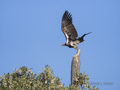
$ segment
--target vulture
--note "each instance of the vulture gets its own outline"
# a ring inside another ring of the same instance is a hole
[[[68,11],[64,11],[66,12],[64,13],[62,18],[61,29],[64,34],[66,39],[66,43],[63,43],[62,46],[68,46],[69,48],[73,48],[78,50],[79,48],[77,46],[78,44],[84,41],[84,36],[85,36],[91,33],[91,32],[85,34],[80,37],[79,38],[76,30],[72,22],[72,16]]]

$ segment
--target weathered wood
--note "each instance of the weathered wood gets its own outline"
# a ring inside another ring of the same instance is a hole
[[[77,54],[73,56],[72,62],[71,65],[71,85],[73,85],[75,81],[77,81],[76,77],[76,73],[80,73],[80,48],[77,52]]]

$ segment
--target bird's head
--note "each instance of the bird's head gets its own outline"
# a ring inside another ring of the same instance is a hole
[[[64,43],[60,46],[66,46],[66,43]]]

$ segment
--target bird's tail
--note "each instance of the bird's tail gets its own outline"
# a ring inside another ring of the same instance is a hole
[[[91,33],[90,31],[89,33],[87,33],[77,39],[81,42],[80,43],[84,41],[84,36],[85,36]]]

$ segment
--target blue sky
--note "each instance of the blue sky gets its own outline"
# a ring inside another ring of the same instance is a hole
[[[120,43],[120,4],[120,0],[74,0],[76,1],[61,0],[57,1],[57,0],[18,0],[0,0],[0,75],[3,75],[3,73],[12,72],[14,68],[18,68],[22,66],[26,66],[33,69],[34,73],[39,73],[42,69],[47,64],[51,66],[55,75],[60,77],[65,85],[70,85],[70,73],[72,56],[76,54],[76,50],[65,47],[61,47],[61,44],[66,42],[64,35],[61,31],[61,22],[62,16],[65,10],[68,10],[72,14],[73,18],[73,23],[77,31],[79,36],[84,35],[82,34],[89,32],[93,33],[85,37],[85,41],[77,46],[81,49],[81,72],[86,71],[86,74],[88,74],[91,82],[102,83],[103,85],[95,85],[102,90],[118,90],[120,87],[119,79],[120,73],[119,69],[120,67],[120,47],[119,49]],[[104,81],[105,82],[112,83],[112,85],[104,85]]]

